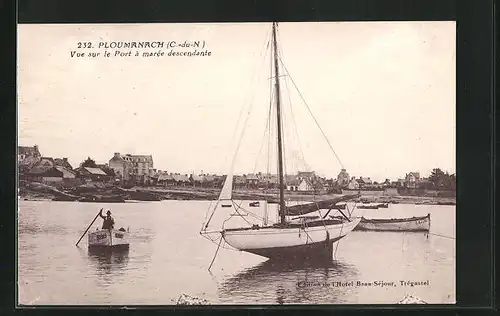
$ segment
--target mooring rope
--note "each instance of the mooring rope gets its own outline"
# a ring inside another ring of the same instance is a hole
[[[427,232],[429,233],[426,234],[431,235],[437,236],[450,239],[454,239],[454,240],[457,238],[453,237],[447,236],[434,233]]]

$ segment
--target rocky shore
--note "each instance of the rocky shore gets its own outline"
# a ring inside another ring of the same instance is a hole
[[[57,187],[35,182],[29,183],[25,182],[20,184],[19,189],[19,198],[22,200],[42,200],[116,203],[128,201],[194,200],[216,200],[221,189],[211,188],[187,187],[134,187],[128,189],[116,186],[99,184],[87,184],[70,188],[58,188]],[[372,203],[413,204],[442,205],[456,205],[455,198],[420,196],[383,195],[375,196],[364,195],[362,190],[360,202]],[[247,200],[252,201],[265,200],[271,203],[278,203],[276,190],[272,191],[241,189],[233,191],[233,198],[237,200]],[[303,201],[322,200],[338,196],[340,194],[323,194],[315,195],[311,193],[301,192],[286,192],[285,198],[288,200],[299,201]]]

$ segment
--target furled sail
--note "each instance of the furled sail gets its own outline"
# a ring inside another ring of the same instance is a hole
[[[231,200],[232,198],[233,178],[233,174],[231,171],[227,176],[224,183],[223,187],[219,196],[219,200]]]
[[[286,216],[296,216],[306,214],[317,211],[321,209],[327,209],[334,208],[335,204],[340,202],[349,200],[354,199],[360,197],[359,192],[358,194],[346,195],[326,200],[318,201],[305,204],[297,205],[286,207]]]

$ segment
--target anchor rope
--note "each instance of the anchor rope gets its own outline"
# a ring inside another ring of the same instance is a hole
[[[340,241],[341,240],[337,241],[336,246],[334,253],[334,257],[336,260],[336,254]],[[342,222],[342,224],[341,229],[339,233],[339,237],[341,236],[344,224],[344,222]]]

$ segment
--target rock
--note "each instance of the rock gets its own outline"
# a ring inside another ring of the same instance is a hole
[[[186,294],[181,294],[175,303],[177,305],[209,305],[209,303],[207,300],[190,296]]]
[[[415,297],[411,295],[407,294],[403,299],[397,302],[397,304],[427,304],[427,302],[426,302],[421,299],[417,297]]]

